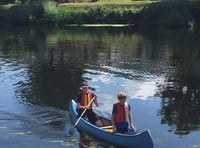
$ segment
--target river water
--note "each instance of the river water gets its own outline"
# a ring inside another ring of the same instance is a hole
[[[88,147],[113,147],[108,145],[101,146],[103,142],[89,138],[82,139],[78,132],[75,132],[74,137],[70,137],[68,131],[72,126],[69,117],[68,107],[71,99],[76,98],[82,81],[88,81],[91,88],[98,96],[100,107],[95,110],[109,117],[111,113],[113,103],[117,101],[116,96],[119,91],[125,91],[128,95],[128,99],[134,119],[134,124],[138,130],[149,129],[152,133],[155,148],[200,148],[200,40],[200,32],[191,30],[164,30],[124,28],[87,28],[75,27],[63,29],[47,27],[6,27],[0,29],[0,138],[0,145],[4,148],[37,148]]]

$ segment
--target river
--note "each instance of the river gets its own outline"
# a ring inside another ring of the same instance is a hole
[[[97,28],[93,27],[70,27],[63,29],[48,27],[41,27],[37,26],[33,27],[0,27],[0,134],[1,138],[0,143],[1,147],[8,148],[37,148],[88,147],[113,147],[108,145],[102,146],[100,141],[89,138],[82,139],[76,130],[74,137],[70,137],[68,132],[72,125],[69,118],[68,108],[70,100],[77,97],[82,82],[87,80],[92,91],[98,95],[100,107],[94,109],[110,117],[112,109],[112,104],[117,101],[116,95],[120,91],[125,91],[128,96],[128,101],[131,106],[131,111],[133,115],[135,127],[139,130],[146,129],[150,129],[153,139],[155,148],[200,148],[200,40],[200,30],[172,30],[138,29],[126,27],[122,28],[102,27]]]

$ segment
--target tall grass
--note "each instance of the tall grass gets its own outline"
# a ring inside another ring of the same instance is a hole
[[[56,5],[51,2],[49,2],[44,5],[45,15],[46,19],[55,24],[61,25],[70,24],[75,24],[96,23],[94,24],[103,23],[123,23],[125,24],[134,22],[137,14],[139,12],[139,8],[137,8],[133,6],[128,8],[124,7],[115,7],[111,8],[107,6],[89,7],[81,7],[76,8],[70,7],[56,7]]]
[[[200,1],[170,1],[166,0],[168,1],[164,1],[141,6],[135,5],[125,6],[116,7],[116,5],[109,6],[105,5],[99,5],[95,7],[67,7],[69,6],[63,7],[58,7],[52,2],[48,2],[45,6],[45,18],[55,25],[76,24],[117,24],[121,23],[126,24],[133,24],[141,26],[149,26],[167,28],[178,27],[189,28],[200,25]]]

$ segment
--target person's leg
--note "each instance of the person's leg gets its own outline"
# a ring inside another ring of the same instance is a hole
[[[98,116],[99,115],[97,115],[92,111],[94,110],[88,110],[88,115],[87,113],[89,121],[94,124],[95,124],[100,127],[104,126],[103,125],[103,123]]]
[[[97,126],[102,127],[103,125],[103,124],[101,120],[97,120],[95,123]]]

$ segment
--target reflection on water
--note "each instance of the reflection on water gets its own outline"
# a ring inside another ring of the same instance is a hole
[[[68,139],[65,134],[70,125],[66,111],[70,100],[76,97],[79,90],[80,85],[83,80],[87,80],[90,84],[92,89],[98,94],[101,104],[100,110],[110,113],[111,109],[110,105],[116,101],[116,95],[118,91],[126,91],[132,104],[138,104],[138,107],[134,106],[136,114],[136,123],[139,128],[150,128],[154,133],[157,147],[167,147],[161,145],[167,143],[173,146],[176,142],[180,148],[185,143],[181,141],[168,142],[158,138],[161,133],[156,135],[155,125],[157,122],[164,132],[165,129],[162,124],[169,126],[167,130],[176,135],[190,135],[191,132],[199,131],[200,127],[200,58],[199,31],[191,32],[180,30],[136,30],[129,28],[74,28],[62,29],[31,27],[16,28],[0,28],[0,89],[2,93],[0,95],[1,118],[0,123],[0,134],[8,125],[13,130],[18,128],[16,133],[28,135],[39,135],[42,137],[55,138],[53,143],[65,146],[70,146],[62,139]],[[155,120],[151,126],[141,119],[137,114],[139,114]],[[140,110],[144,105],[150,109],[149,114],[140,112]],[[190,141],[188,137],[189,147],[195,143],[198,138],[198,134]],[[148,103],[149,100],[152,105],[156,104],[154,109]],[[10,120],[14,121],[14,125],[10,125]],[[136,100],[143,100],[142,104]]]

